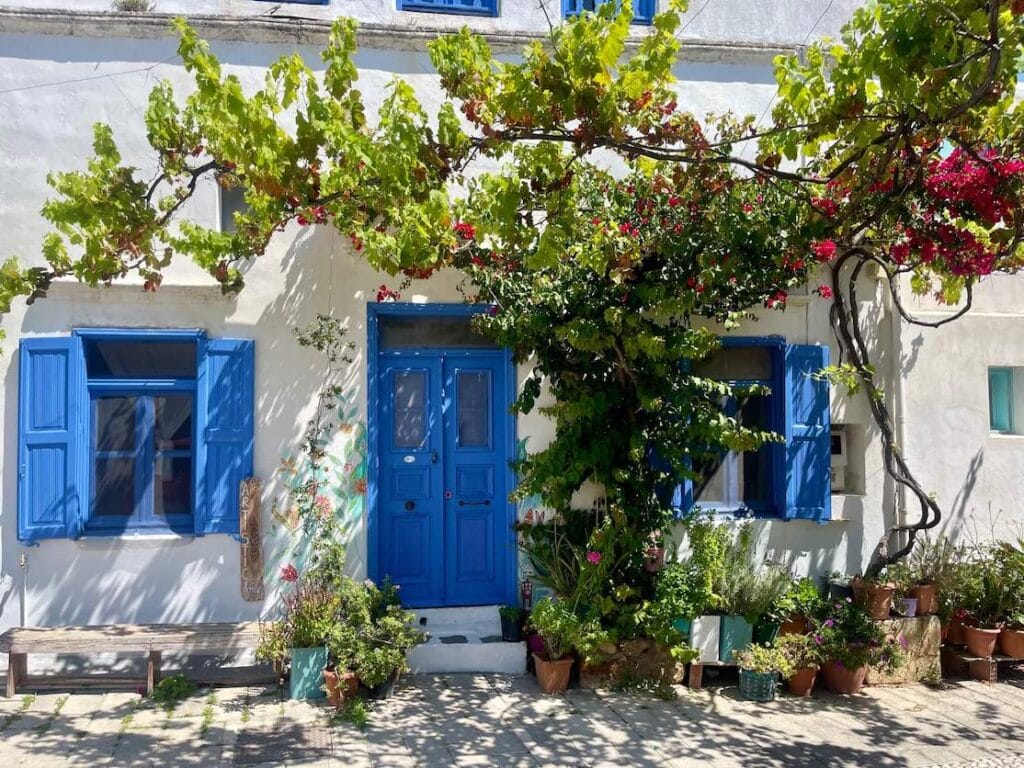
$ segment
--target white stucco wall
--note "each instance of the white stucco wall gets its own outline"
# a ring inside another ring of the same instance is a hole
[[[344,380],[366,418],[365,306],[382,282],[396,283],[368,268],[333,230],[291,227],[247,270],[247,289],[236,299],[223,298],[205,275],[186,263],[173,266],[160,292],[147,295],[135,286],[93,290],[73,284],[55,286],[49,298],[27,308],[19,302],[3,322],[8,334],[0,359],[2,434],[0,445],[0,629],[24,621],[33,624],[246,619],[258,616],[264,605],[243,602],[239,593],[239,544],[224,536],[168,541],[103,540],[47,542],[28,549],[16,542],[17,341],[22,335],[66,333],[76,326],[205,327],[211,335],[251,336],[256,342],[256,474],[264,480],[263,516],[268,564],[280,555],[284,538],[269,511],[283,492],[276,470],[283,455],[294,451],[313,406],[320,362],[295,344],[290,329],[328,311],[347,321],[358,353]],[[81,167],[89,154],[93,121],[110,122],[127,161],[152,168],[141,119],[149,89],[157,78],[168,78],[185,92],[188,80],[174,59],[175,41],[165,37],[98,37],[94,23],[86,35],[45,35],[39,30],[67,30],[52,20],[27,22],[0,9],[0,225],[4,250],[36,263],[46,224],[37,213],[48,194],[46,172]],[[862,493],[834,496],[834,523],[758,522],[761,547],[806,573],[858,570],[880,534],[891,494],[865,402],[833,393],[833,420],[856,426],[861,436]],[[699,114],[727,109],[760,115],[775,93],[770,54],[719,46],[712,58],[704,51],[679,67],[681,105]],[[695,17],[686,34],[717,40],[801,44],[821,12],[815,0],[785,2],[722,0]],[[935,416],[935,388],[908,393],[911,455],[941,484],[940,497],[955,498],[957,474],[973,453],[953,409],[969,410],[974,385],[963,375],[947,416]],[[357,55],[361,89],[372,111],[379,103],[385,84],[397,73],[413,84],[430,112],[441,97],[423,46],[404,40],[389,48],[380,34]],[[279,55],[298,50],[315,69],[319,64],[316,45],[240,41],[227,29],[212,45],[227,69],[249,87],[262,86],[265,66]],[[825,301],[793,298],[786,313],[770,312],[741,333],[781,334],[796,343],[831,343]],[[1004,467],[991,489],[976,485],[969,503],[1012,508],[1013,484],[1008,478],[1016,442],[991,440],[983,430],[966,435],[987,447],[987,468]],[[286,6],[287,12],[321,19],[349,10],[368,20],[400,24],[464,24],[467,18],[395,13],[383,1],[353,6]],[[949,330],[920,347],[904,331],[901,355],[918,350],[910,384],[949,377]],[[985,314],[954,343],[966,356],[1014,364],[998,346],[1000,337],[1022,339],[1020,318],[1006,317],[991,338],[986,358],[968,330],[984,335],[991,326]],[[865,281],[865,312],[878,322],[872,339],[884,372],[893,361],[892,329],[880,288]],[[267,3],[160,0],[159,10],[250,14]],[[460,301],[456,275],[442,275],[404,292],[407,300]],[[505,3],[500,19],[468,21],[482,29],[501,24],[536,32],[535,3]],[[186,214],[211,226],[217,221],[216,189],[204,182]],[[520,420],[517,433],[539,448],[552,432],[549,425],[532,415]],[[357,574],[366,571],[365,515],[350,547],[350,565]],[[838,1],[823,19],[815,34],[832,31],[854,3]],[[1017,282],[993,294],[993,306],[1012,311]],[[75,10],[106,10],[107,0],[81,0]],[[58,8],[65,4],[44,0],[35,9]],[[1015,363],[1024,365],[1024,344],[1021,340]],[[941,462],[928,446],[941,446]]]

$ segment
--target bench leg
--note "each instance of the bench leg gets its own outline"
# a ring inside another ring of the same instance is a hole
[[[691,663],[689,671],[688,681],[688,687],[692,690],[701,690],[702,686],[702,674],[703,666],[698,663]]]
[[[146,688],[147,696],[152,696],[155,686],[160,680],[161,651],[151,651],[148,656],[147,667],[147,677]]]
[[[14,653],[12,652],[8,654],[8,664],[6,686],[6,697],[12,697],[16,695],[18,684],[25,682],[27,675],[27,654],[23,653]]]

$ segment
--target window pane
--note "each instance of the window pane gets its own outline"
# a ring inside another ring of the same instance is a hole
[[[155,427],[154,431],[155,447],[156,451],[183,450],[190,450],[192,446],[192,396],[184,394],[154,396]]]
[[[488,371],[478,371],[474,372],[459,372],[457,378],[458,442],[460,447],[485,447],[489,445],[490,419],[490,376]]]
[[[224,188],[220,187],[220,231],[226,233],[235,233],[237,229],[234,216],[236,212],[245,213],[249,210],[244,197],[244,190],[240,187]]]
[[[766,347],[723,347],[715,352],[705,361],[695,367],[695,373],[703,377],[727,381],[749,380],[756,381],[772,381],[772,351]]]
[[[163,456],[156,459],[154,482],[154,513],[159,516],[178,514],[190,514],[192,510],[192,457]]]
[[[382,316],[380,320],[380,349],[430,348],[435,347],[462,348],[497,348],[496,344],[489,338],[475,331],[469,318],[463,317],[406,317]]]
[[[195,378],[197,368],[195,342],[171,342],[128,340],[86,340],[84,344],[87,374],[91,378]]]
[[[990,430],[1009,433],[1013,428],[1012,408],[1013,388],[1012,370],[1004,368],[991,368],[989,374]]]
[[[396,448],[405,449],[421,448],[425,444],[426,434],[426,394],[427,376],[425,372],[406,372],[395,374],[394,395],[394,412],[393,443]]]
[[[101,452],[114,451],[133,452],[135,448],[136,397],[100,397],[95,400],[95,414],[96,450]]]
[[[95,514],[106,516],[131,516],[134,510],[135,488],[135,460],[131,458],[95,458],[92,507]]]
[[[709,461],[697,466],[697,470],[704,478],[703,483],[696,483],[694,489],[694,500],[708,506],[738,507],[742,505],[767,504],[772,501],[772,482],[771,445],[767,445],[756,451],[739,453],[731,452],[725,455],[718,461]],[[727,400],[723,407],[726,413],[733,414],[740,424],[749,428],[767,431],[772,430],[771,399],[763,396],[747,396],[738,402],[734,399]]]
[[[706,506],[724,505],[728,504],[727,485],[727,464],[732,458],[731,454],[722,457],[719,461],[709,461],[695,465],[697,471],[703,479],[694,483],[694,501]]]

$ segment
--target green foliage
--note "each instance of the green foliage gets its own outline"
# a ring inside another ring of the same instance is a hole
[[[826,651],[820,641],[820,636],[801,634],[788,634],[780,636],[773,645],[783,654],[792,671],[810,668],[817,668],[829,660],[826,656]]]
[[[196,689],[195,685],[181,674],[175,674],[163,678],[155,684],[152,696],[153,701],[168,710],[172,710],[179,702],[193,694]]]
[[[795,616],[801,616],[808,618],[816,616],[819,612],[823,604],[822,592],[818,583],[810,577],[805,577],[793,581],[775,603],[770,613],[772,620],[782,623]]]
[[[995,543],[984,545],[979,545],[962,570],[960,584],[960,608],[966,612],[968,621],[981,627],[996,627],[1006,621],[1007,617],[1019,610],[1021,589],[1024,585],[1024,556],[1019,549],[1007,543]]]
[[[369,709],[364,699],[358,698],[349,698],[344,701],[342,707],[331,716],[331,724],[346,723],[353,726],[361,731],[366,729],[369,724]]]
[[[955,544],[942,534],[934,538],[926,535],[919,538],[906,561],[909,571],[909,578],[913,585],[920,584],[931,584],[943,590],[954,577],[955,570],[965,557],[965,548]]]
[[[789,677],[793,671],[793,666],[787,654],[779,647],[751,644],[745,649],[733,653],[735,663],[741,668],[759,674],[780,673],[782,677]]]
[[[514,624],[520,624],[524,621],[526,614],[526,610],[518,606],[508,605],[499,606],[499,618],[504,621],[511,622]]]
[[[593,628],[586,625],[566,601],[544,598],[535,605],[530,616],[530,624],[543,638],[548,659],[553,661],[561,659],[568,655],[574,648],[583,651],[590,643],[586,635]]]
[[[831,662],[836,662],[849,669],[856,669],[868,665],[883,671],[891,671],[905,662],[905,639],[887,637],[880,623],[873,621],[862,606],[847,598],[829,603],[823,611],[812,632],[814,642],[820,646],[822,654]]]

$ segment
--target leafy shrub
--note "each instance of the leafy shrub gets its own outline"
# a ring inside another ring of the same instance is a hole
[[[196,686],[181,674],[174,674],[160,680],[154,687],[152,695],[153,701],[167,708],[172,708],[179,702],[194,693]]]
[[[733,655],[736,663],[741,669],[760,674],[779,673],[784,677],[790,676],[793,670],[792,665],[788,657],[780,648],[756,644],[751,644],[746,649],[739,651],[734,651]]]
[[[816,625],[812,634],[814,642],[820,646],[825,659],[836,662],[849,669],[871,666],[883,671],[889,671],[902,665],[905,659],[903,638],[895,639],[886,637],[882,625],[872,620],[863,606],[852,601],[851,597],[830,603],[821,620]]]
[[[775,642],[775,647],[780,650],[794,670],[810,668],[816,668],[827,661],[819,636],[800,634],[787,634],[779,637]]]
[[[769,612],[770,617],[778,623],[782,623],[796,616],[811,618],[818,614],[824,603],[820,587],[816,581],[808,576],[791,582],[785,591],[778,599]]]
[[[581,640],[582,622],[566,601],[544,598],[538,602],[531,612],[530,623],[543,638],[548,659],[554,661],[565,657]]]

